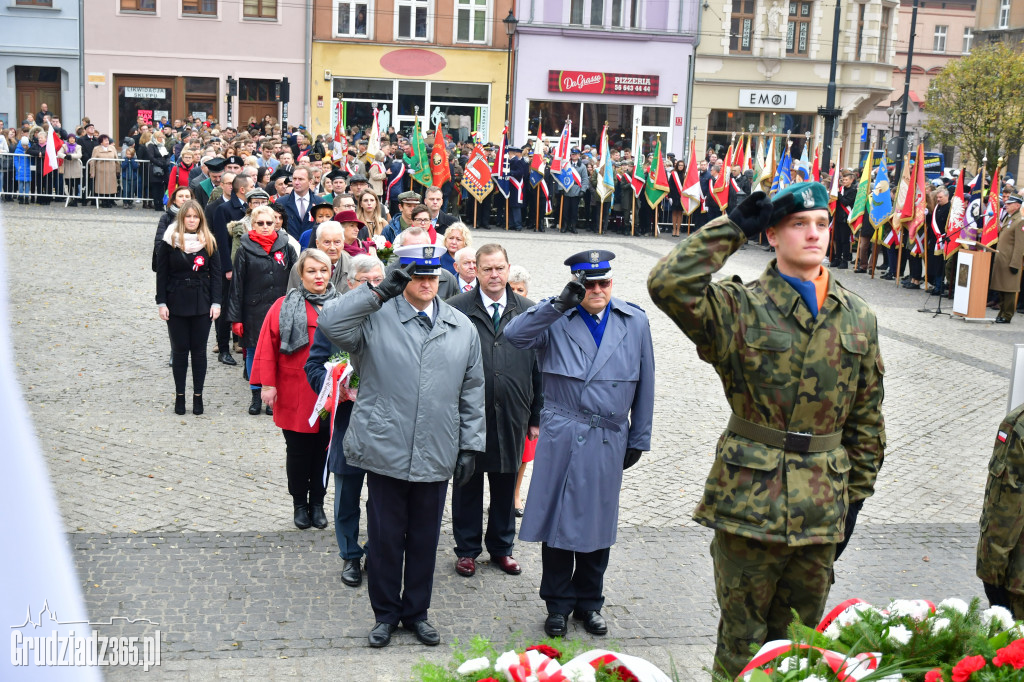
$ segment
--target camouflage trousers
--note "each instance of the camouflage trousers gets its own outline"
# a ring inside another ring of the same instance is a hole
[[[761,645],[768,641],[787,638],[787,628],[793,618],[791,610],[795,609],[804,624],[816,625],[822,616],[831,584],[831,573],[835,552],[835,544],[814,545],[791,547],[783,544],[767,543],[717,530],[709,551],[713,559],[716,593],[721,613],[718,628],[714,671],[733,680],[752,658],[751,644]]]

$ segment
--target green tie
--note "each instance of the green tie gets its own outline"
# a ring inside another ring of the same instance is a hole
[[[499,329],[501,316],[499,311],[500,303],[496,302],[492,304],[494,311],[492,316],[492,320],[495,333],[497,333]]]

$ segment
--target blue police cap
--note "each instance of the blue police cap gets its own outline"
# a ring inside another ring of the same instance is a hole
[[[413,264],[417,265],[412,274],[426,276],[440,276],[441,267],[439,247],[429,244],[423,245],[417,244],[400,246],[394,249],[394,254],[399,257],[399,264],[403,266]]]
[[[607,250],[590,250],[574,254],[565,260],[564,264],[570,267],[570,271],[575,274],[581,272],[586,272],[586,278],[590,280],[599,281],[611,279],[612,275],[610,261],[615,258],[615,254]]]

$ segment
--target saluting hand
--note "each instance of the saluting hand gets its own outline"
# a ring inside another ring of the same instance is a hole
[[[573,308],[583,301],[586,295],[586,289],[584,285],[581,281],[582,277],[578,277],[569,281],[566,285],[561,293],[551,302],[556,310],[563,313]]]
[[[772,202],[762,190],[752,193],[728,214],[730,220],[738,226],[749,239],[758,235],[769,226],[773,209]]]
[[[383,303],[401,294],[407,285],[412,280],[412,275],[416,267],[416,263],[410,263],[403,267],[397,267],[390,271],[387,276],[381,284],[377,286],[369,285]]]

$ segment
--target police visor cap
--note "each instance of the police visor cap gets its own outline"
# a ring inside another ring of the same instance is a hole
[[[610,280],[612,276],[610,261],[615,258],[615,254],[607,250],[594,249],[577,253],[564,260],[564,264],[570,267],[573,276],[583,272],[588,280],[599,281]]]

